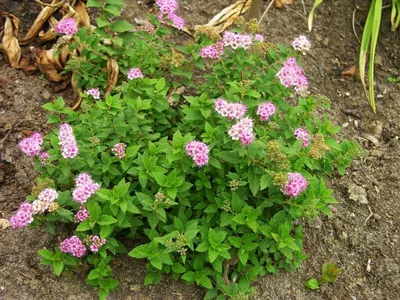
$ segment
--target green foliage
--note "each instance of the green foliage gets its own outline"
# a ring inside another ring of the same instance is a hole
[[[104,299],[119,283],[112,278],[111,260],[119,253],[148,261],[144,285],[160,283],[162,272],[209,289],[205,299],[246,297],[252,294],[251,282],[268,272],[275,273],[280,269],[291,270],[297,268],[304,259],[302,225],[297,225],[299,220],[310,219],[321,212],[330,216],[329,204],[336,202],[326,184],[327,177],[338,171],[341,175],[358,154],[358,146],[349,141],[336,142],[335,135],[339,129],[326,118],[320,119],[313,115],[313,110],[321,106],[321,97],[299,97],[296,106],[286,100],[291,93],[279,83],[276,73],[287,57],[297,55],[284,46],[269,48],[267,55],[239,48],[235,51],[227,49],[223,58],[214,62],[204,61],[198,55],[200,48],[211,42],[206,38],[198,38],[198,43],[179,48],[170,41],[171,31],[159,25],[154,36],[142,31],[132,32],[129,22],[111,22],[109,16],[118,16],[123,1],[107,0],[103,15],[97,19],[97,27],[91,34],[85,27],[79,30],[72,48],[82,47],[82,55],[69,62],[68,70],[77,74],[78,85],[85,89],[96,87],[103,91],[108,84],[107,63],[109,58],[116,60],[121,73],[114,89],[101,100],[94,102],[85,93],[81,112],[75,112],[66,107],[62,97],[43,106],[49,111],[48,122],[56,125],[66,122],[72,126],[79,146],[79,155],[73,159],[64,159],[61,155],[56,129],[46,136],[44,145],[51,156],[45,164],[36,163],[42,178],[51,178],[59,191],[58,209],[43,216],[41,220],[56,232],[58,221],[71,223],[80,205],[72,200],[71,192],[74,188],[74,179],[81,172],[88,172],[102,187],[85,204],[90,216],[75,227],[74,234],[82,240],[97,234],[108,242],[96,253],[89,254],[82,259],[92,267],[87,279],[88,284],[100,287],[100,298]],[[215,113],[214,104],[217,97],[244,103],[248,108],[248,115],[255,120],[256,140],[245,147],[238,141],[232,141],[227,132],[232,122]],[[308,189],[296,198],[286,198],[280,190],[288,172],[299,172],[308,180]],[[199,169],[185,151],[186,143],[196,139],[206,143],[210,150],[209,164]],[[71,257],[65,253],[40,250],[44,263],[52,265],[58,275]],[[268,122],[260,122],[256,114],[257,106],[268,100],[275,104],[277,111]],[[307,129],[321,144],[312,142],[310,147],[303,148],[292,132],[299,127]],[[124,75],[130,67],[141,67],[146,78],[128,81]],[[127,144],[126,156],[120,160],[110,151],[117,142]],[[179,50],[179,64],[165,64],[165,58],[175,54]],[[128,250],[123,243],[130,239],[144,242]],[[190,90],[183,96],[174,92],[179,86]],[[90,0],[87,6],[100,7],[102,2]],[[192,74],[204,73],[201,79]]]
[[[361,82],[366,95],[369,100],[372,109],[375,114],[376,111],[374,87],[375,86],[374,79],[374,67],[376,46],[379,35],[380,26],[383,7],[382,0],[372,0],[367,19],[364,28],[359,57],[359,65]],[[398,27],[400,23],[400,0],[392,0],[392,7],[391,16],[392,30],[395,31]],[[312,27],[315,9],[324,1],[322,0],[315,0],[315,1],[309,15],[308,21],[309,31],[311,31]],[[368,56],[369,54],[368,83],[368,91],[365,79],[365,68]]]
[[[322,267],[322,275],[320,279],[312,278],[311,279],[307,281],[306,286],[307,287],[313,290],[319,289],[321,284],[328,283],[332,283],[336,281],[338,276],[341,274],[341,269],[336,267],[335,264],[331,263],[325,263]]]

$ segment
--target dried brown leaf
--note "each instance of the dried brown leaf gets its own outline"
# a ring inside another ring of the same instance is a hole
[[[73,107],[71,108],[74,110],[78,109],[82,101],[82,95],[81,97],[82,89],[78,88],[80,89],[77,88],[78,80],[76,80],[77,73],[75,72],[72,73],[71,84],[72,86],[74,91],[75,99],[75,103]]]
[[[43,26],[58,8],[57,6],[54,7],[46,6],[39,14],[35,20],[32,26],[26,35],[20,42],[21,45],[26,45],[32,42],[39,33],[41,30]],[[58,4],[62,5],[64,1],[61,1],[53,0],[51,4],[56,5]]]
[[[109,57],[107,62],[108,80],[108,84],[106,89],[106,93],[110,93],[117,82],[119,73],[119,68],[116,60]]]
[[[9,220],[2,218],[0,218],[0,229],[4,230],[8,228],[9,226],[10,228],[10,224]]]
[[[355,76],[357,72],[357,70],[355,66],[354,65],[350,67],[341,72],[341,76]]]
[[[250,8],[252,4],[252,0],[238,0],[233,4],[225,8],[219,13],[212,18],[206,25],[215,27],[216,30],[220,33],[224,31],[227,27],[231,26],[238,17],[246,12]]]
[[[285,5],[289,5],[293,4],[293,0],[275,0],[275,4],[277,8],[282,8],[284,4]]]
[[[88,26],[90,26],[90,18],[86,10],[86,6],[85,5],[82,1],[78,0],[75,5],[74,8],[79,17],[79,25],[83,27]]]
[[[18,33],[19,19],[14,16],[10,14],[4,13],[0,13],[5,16],[4,35],[2,41],[3,51],[8,61],[13,68],[18,68],[21,55],[21,49],[17,37]]]
[[[58,52],[54,49],[47,50],[41,49],[36,49],[35,52],[36,64],[40,71],[45,75],[47,79],[51,81],[58,82],[65,80],[69,75],[62,75],[58,73],[63,70],[62,63],[62,58],[63,60],[62,54]]]

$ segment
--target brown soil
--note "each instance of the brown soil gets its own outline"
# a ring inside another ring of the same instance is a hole
[[[399,299],[400,291],[399,219],[400,211],[399,172],[399,149],[400,91],[399,84],[388,83],[387,76],[400,76],[400,57],[399,34],[391,32],[389,23],[390,13],[389,8],[384,11],[377,52],[378,56],[376,72],[378,113],[373,115],[366,101],[357,77],[337,77],[338,72],[347,67],[357,64],[359,44],[352,30],[352,18],[354,1],[326,1],[316,13],[314,31],[308,34],[313,45],[310,55],[305,56],[303,62],[310,81],[312,92],[327,95],[332,101],[332,110],[328,112],[329,117],[338,125],[343,127],[339,137],[357,140],[364,146],[368,154],[365,159],[355,162],[344,177],[330,180],[339,204],[333,207],[334,214],[331,218],[321,217],[305,227],[305,249],[309,257],[298,271],[261,278],[257,285],[257,299]],[[34,175],[31,160],[21,155],[16,144],[23,136],[25,130],[49,131],[49,126],[45,122],[45,112],[40,106],[59,95],[52,92],[50,84],[36,74],[26,75],[7,66],[4,57],[0,56],[0,218],[8,218],[29,193]],[[0,230],[0,299],[96,299],[97,291],[84,283],[84,274],[66,273],[59,278],[46,266],[40,266],[37,251],[44,247],[52,248],[58,239],[50,235],[42,228],[17,231],[9,229]],[[205,291],[165,276],[159,286],[142,287],[145,274],[145,262],[121,257],[114,266],[115,274],[121,285],[108,299],[201,299]],[[292,6],[278,10],[272,7],[262,24],[265,37],[271,42],[288,44],[297,36],[307,32],[307,23],[302,1],[298,0]],[[232,1],[226,0],[181,0],[181,13],[191,25],[206,23],[210,18]],[[322,264],[332,261],[343,270],[336,283],[324,285],[317,292],[306,289],[304,284],[310,277],[319,277]],[[6,0],[3,8],[22,17],[23,29],[29,28],[38,11],[33,2]],[[125,16],[128,20],[145,17],[149,8],[136,1],[126,1]],[[364,24],[366,17],[366,11],[357,11],[355,21]],[[366,194],[368,205],[352,199],[359,197],[361,192]],[[308,13],[313,1],[304,0],[305,8]],[[367,8],[370,1],[360,0],[358,6]],[[356,24],[356,32],[361,36],[363,26]],[[71,100],[71,95],[67,92],[62,95]],[[358,187],[358,192],[351,190],[354,185]]]

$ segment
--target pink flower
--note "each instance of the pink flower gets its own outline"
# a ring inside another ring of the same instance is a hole
[[[99,248],[106,243],[106,239],[101,239],[96,235],[92,237],[92,244],[90,246],[90,250],[93,252],[98,252]]]
[[[223,35],[223,42],[225,47],[230,47],[234,49],[241,48],[247,49],[253,42],[252,40],[252,36],[248,35],[235,33],[236,32],[225,31]]]
[[[100,185],[99,184],[94,182],[89,174],[85,173],[82,173],[77,176],[76,181],[76,186],[72,193],[72,196],[73,200],[79,203],[85,203],[91,196],[95,194],[98,189],[100,189]]]
[[[83,222],[85,220],[89,217],[89,212],[85,207],[81,206],[79,210],[77,212],[74,217],[75,222],[80,223],[78,222]]]
[[[50,156],[48,152],[45,151],[40,154],[40,159],[43,165],[45,165],[47,160]]]
[[[288,180],[285,185],[281,187],[281,191],[286,195],[290,197],[295,198],[307,188],[307,180],[299,173],[288,173]]]
[[[112,152],[120,159],[121,159],[126,156],[125,155],[126,144],[122,143],[116,143],[112,149]]]
[[[221,115],[228,118],[229,120],[242,118],[245,114],[247,110],[247,108],[244,104],[238,103],[230,103],[225,100],[219,97],[216,101],[215,106],[215,110]]]
[[[32,202],[32,204],[33,214],[42,213],[44,213],[49,207],[50,206],[50,202],[45,201],[41,200],[36,200]]]
[[[274,114],[276,109],[274,104],[267,102],[264,103],[258,106],[257,113],[260,117],[261,122],[262,121],[265,121],[269,119],[270,116]]]
[[[157,0],[156,3],[160,10],[163,14],[168,14],[175,13],[178,8],[179,5],[177,0]]]
[[[202,58],[206,58],[217,59],[224,54],[224,49],[223,42],[221,41],[219,41],[212,45],[210,45],[205,47],[200,50],[199,54]]]
[[[297,92],[301,92],[305,91],[308,87],[308,81],[303,72],[303,69],[299,66],[298,66],[295,58],[291,57],[285,62],[277,74],[277,76],[280,80],[282,85],[286,87],[294,87]]]
[[[263,35],[261,34],[255,34],[254,39],[256,41],[260,42],[264,42],[264,40],[265,40]]]
[[[303,35],[301,35],[292,42],[292,45],[294,49],[303,53],[304,54],[310,50],[311,46],[311,44],[307,37]]]
[[[91,96],[95,99],[100,99],[100,92],[98,88],[92,88],[88,90],[87,89],[87,94]]]
[[[41,146],[43,143],[43,139],[41,134],[37,133],[33,133],[31,136],[20,141],[18,145],[22,152],[31,157],[35,156],[40,154]]]
[[[185,20],[181,17],[175,14],[176,13],[171,13],[167,15],[169,16],[168,17],[172,22],[173,27],[174,27],[180,30],[184,29],[185,25]]]
[[[187,154],[191,157],[196,164],[196,165],[200,167],[208,164],[208,159],[209,149],[207,145],[201,142],[197,141],[191,141],[193,142],[189,142],[186,146],[186,150]]]
[[[10,223],[14,229],[19,229],[25,227],[30,224],[33,220],[32,214],[33,216],[34,212],[33,208],[31,204],[27,202],[23,202],[20,206],[15,215],[10,218]]]
[[[62,243],[61,241],[60,248],[61,252],[68,253],[69,253],[76,257],[81,257],[85,254],[86,250],[85,246],[80,239],[76,236],[72,236],[72,237],[65,239]]]
[[[127,74],[127,78],[130,80],[136,79],[138,78],[142,78],[144,77],[141,70],[138,68],[132,68],[128,70]]]
[[[94,183],[93,182],[91,175],[87,173],[81,173],[76,177],[75,182],[77,186],[84,186],[90,184]]]
[[[244,118],[239,121],[229,129],[228,134],[231,136],[232,140],[238,140],[240,139],[243,145],[247,145],[253,141],[254,140],[253,127],[253,121],[251,118],[245,117],[247,118]]]
[[[309,139],[310,135],[308,131],[302,128],[297,128],[294,132],[294,134],[298,140],[300,140],[299,139],[303,141],[302,146],[302,147],[306,147],[310,144]]]
[[[61,125],[60,124],[58,139],[59,137],[59,143],[61,146],[61,153],[64,158],[73,158],[77,156],[78,152],[78,146],[76,142],[72,127],[69,124],[65,123]]]
[[[40,192],[40,193],[38,196],[38,200],[45,201],[50,203],[57,199],[58,198],[58,194],[57,191],[51,188],[47,188]]]
[[[57,23],[55,31],[58,33],[64,34],[71,35],[75,34],[78,30],[78,27],[76,21],[72,18],[65,18],[67,19],[62,19],[61,21]]]

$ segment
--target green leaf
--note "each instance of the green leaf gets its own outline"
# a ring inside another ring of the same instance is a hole
[[[156,268],[160,270],[162,270],[162,263],[163,265],[162,261],[161,256],[157,255],[156,256],[150,259],[150,263]]]
[[[102,4],[98,1],[100,0],[88,0],[86,4],[86,7],[102,7]]]
[[[316,290],[320,288],[319,285],[319,283],[317,279],[315,278],[311,278],[313,279],[308,280],[306,284],[306,288],[307,287],[313,290]]]
[[[262,175],[260,179],[260,190],[263,190],[271,186],[272,182],[272,178],[269,174],[265,173],[267,174]]]
[[[147,258],[149,254],[150,250],[149,249],[149,245],[145,244],[147,245],[142,245],[138,246],[130,251],[127,255],[135,258]]]
[[[201,285],[208,289],[212,289],[213,287],[213,286],[210,279],[207,276],[201,279],[203,280],[200,281],[200,285]]]
[[[129,32],[133,30],[134,28],[134,26],[128,22],[127,21],[119,20],[121,21],[116,21],[113,25],[113,27],[112,27],[115,32],[120,33],[125,32]]]
[[[156,90],[158,91],[162,91],[164,88],[166,84],[166,83],[164,78],[160,78],[157,82],[155,86]]]
[[[204,298],[204,300],[210,300],[215,299],[218,295],[218,290],[216,289],[209,289],[205,295]]]
[[[182,277],[182,279],[190,283],[195,281],[195,273],[192,271],[188,271],[190,272],[186,272]]]
[[[101,225],[110,225],[115,223],[118,221],[115,218],[109,215],[100,215],[99,219],[97,221],[98,224]]]
[[[44,258],[47,259],[51,260],[53,258],[54,254],[54,252],[50,250],[43,249],[38,251],[39,255]]]
[[[244,204],[244,202],[234,191],[232,198],[232,207],[233,211],[237,213],[241,212]]]
[[[53,264],[53,268],[57,276],[61,276],[60,275],[62,272],[64,268],[64,262],[59,260],[58,261],[54,261]]]
[[[77,226],[76,231],[85,231],[89,230],[94,227],[90,225],[88,220],[86,220],[82,222]]]
[[[101,211],[101,208],[100,205],[97,203],[98,202],[92,199],[89,199],[89,200],[86,205],[87,209],[89,212],[89,218],[94,221],[98,219],[100,215]]]
[[[253,196],[257,196],[256,195],[260,188],[260,176],[257,174],[255,172],[253,168],[252,167],[249,171],[248,178],[249,186]]]
[[[175,263],[172,267],[172,271],[176,273],[181,274],[185,272],[186,272],[186,271],[185,267],[178,263]]]

